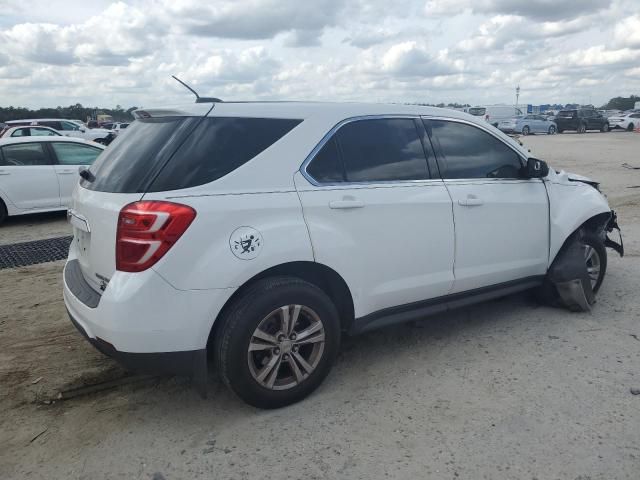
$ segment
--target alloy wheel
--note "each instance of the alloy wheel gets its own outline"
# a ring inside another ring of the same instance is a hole
[[[600,257],[596,250],[590,245],[584,245],[584,256],[592,288],[596,287],[600,274],[601,268],[601,264]]]
[[[251,337],[248,348],[248,364],[250,372],[255,381],[263,387],[272,390],[287,390],[298,385],[311,375],[318,365],[323,355],[325,342],[325,330],[322,321],[315,311],[303,305],[285,305],[271,312],[261,320]]]

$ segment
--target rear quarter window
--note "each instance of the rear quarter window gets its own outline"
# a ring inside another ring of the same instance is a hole
[[[164,191],[188,188],[212,182],[226,175],[251,160],[283,137],[303,120],[293,119],[255,118],[209,117],[203,119],[161,171],[151,185],[149,191]]]
[[[138,193],[177,190],[196,186],[211,182],[229,173],[247,162],[279,140],[303,120],[287,119],[212,117],[162,117],[137,120],[128,126],[126,134],[119,135],[90,168],[95,177],[94,182],[80,181],[83,187],[93,190],[117,193]]]

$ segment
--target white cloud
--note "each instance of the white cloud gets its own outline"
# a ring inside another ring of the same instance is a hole
[[[17,0],[7,0],[0,23],[0,104],[47,106],[80,103],[91,105],[155,105],[191,101],[191,96],[170,77],[173,73],[196,87],[201,94],[230,99],[291,99],[414,102],[511,102],[516,84],[522,87],[521,100],[532,103],[581,102],[590,97],[600,104],[613,96],[640,93],[640,36],[640,15],[627,0],[582,0],[578,9],[573,2],[542,0],[394,0],[323,0],[308,2],[296,0],[261,0],[204,2],[200,0],[59,1],[32,0],[33,9]]]

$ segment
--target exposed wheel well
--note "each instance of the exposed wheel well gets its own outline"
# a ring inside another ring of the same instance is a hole
[[[243,294],[249,286],[257,281],[268,277],[281,276],[289,276],[299,278],[315,285],[324,291],[334,303],[339,313],[342,331],[348,330],[354,319],[354,307],[351,293],[344,279],[334,270],[324,265],[315,262],[303,261],[291,262],[272,267],[256,275],[243,284],[229,299],[219,313],[209,335],[207,348],[213,345],[213,340],[220,325],[218,319],[222,317],[228,306]]]
[[[567,237],[558,251],[554,259],[555,260],[561,252],[565,250],[572,240],[582,231],[586,231],[595,233],[604,232],[604,228],[611,217],[611,212],[604,212],[591,217],[584,222],[569,235]]]

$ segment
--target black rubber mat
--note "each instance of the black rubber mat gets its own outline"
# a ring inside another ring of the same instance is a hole
[[[59,260],[67,258],[70,244],[73,236],[66,236],[48,239],[4,245],[0,245],[0,269],[11,268],[26,266]]]

